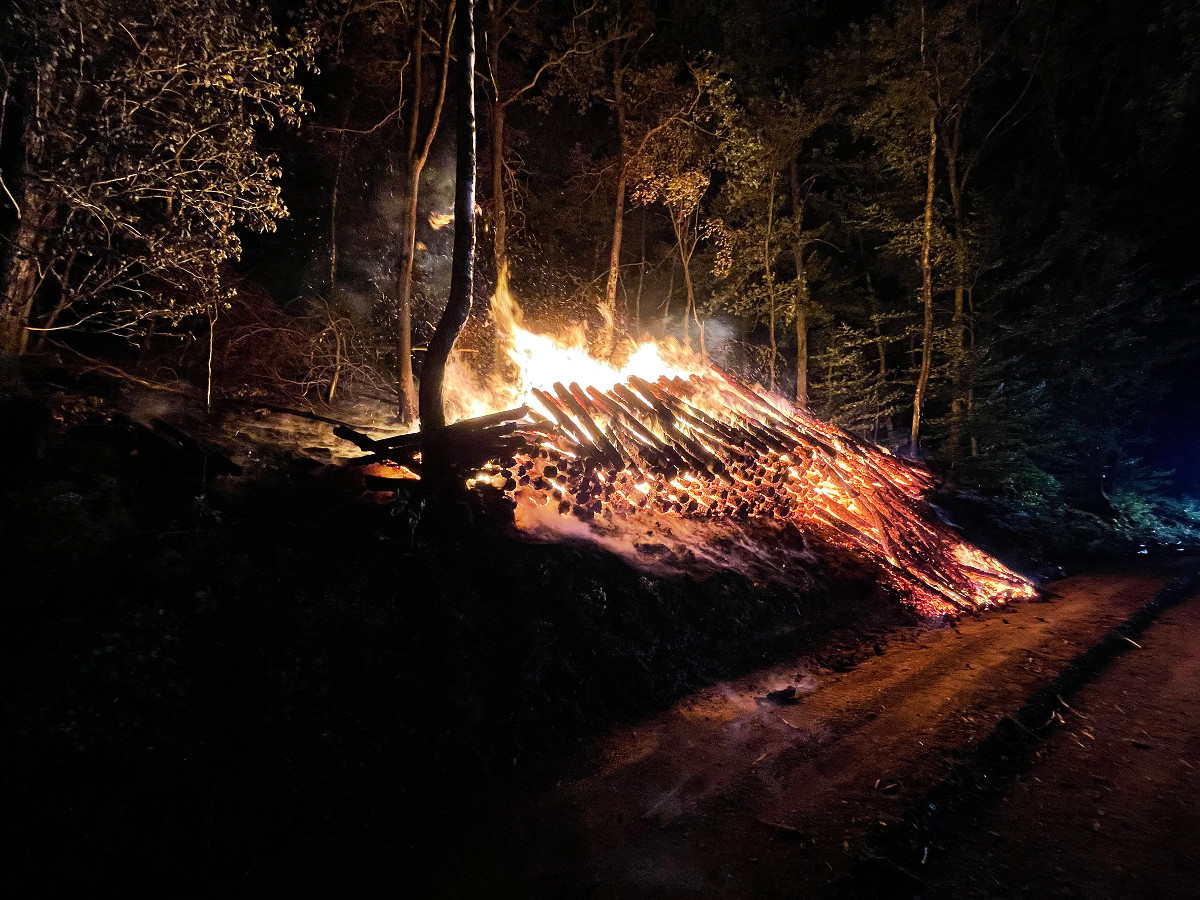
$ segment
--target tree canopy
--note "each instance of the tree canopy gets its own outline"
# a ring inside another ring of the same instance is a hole
[[[478,15],[482,220],[475,295],[510,286],[536,325],[593,324],[601,351],[624,333],[690,341],[714,359],[871,439],[926,456],[957,479],[1012,487],[1011,472],[1088,492],[1098,470],[1141,466],[1172,398],[1200,395],[1195,376],[1197,303],[1187,234],[1194,233],[1196,173],[1188,158],[1197,136],[1198,16],[1187,6],[1068,2],[1043,7],[965,0],[782,4],[767,10],[750,3],[496,3]],[[295,383],[335,385],[344,372],[373,387],[396,385],[398,408],[411,413],[424,350],[447,296],[452,135],[438,123],[457,103],[446,91],[452,2],[325,0],[286,13],[239,0],[78,4],[21,0],[4,39],[3,169],[8,237],[2,347],[11,355],[35,340],[89,330],[131,331],[219,308],[244,240],[253,252],[237,277],[261,282],[292,321],[315,322]],[[489,305],[477,302],[462,339],[480,378],[492,367]],[[290,208],[301,211],[276,237],[262,238]],[[270,131],[312,113],[303,131]]]

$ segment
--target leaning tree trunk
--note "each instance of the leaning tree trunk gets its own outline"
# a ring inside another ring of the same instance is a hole
[[[922,282],[921,297],[924,309],[924,322],[922,336],[922,357],[919,375],[914,395],[913,415],[910,442],[913,453],[919,452],[921,416],[930,374],[933,337],[932,267],[931,260],[932,228],[935,185],[935,166],[937,143],[936,117],[931,115],[929,124],[930,144],[927,165],[927,179],[921,254]]]
[[[455,230],[451,284],[448,302],[430,341],[423,366],[420,387],[420,416],[422,433],[423,473],[434,485],[451,486],[454,482],[443,432],[446,423],[443,396],[445,368],[454,344],[470,313],[473,287],[475,224],[476,134],[474,83],[475,53],[474,30],[474,0],[460,0],[460,14],[455,26],[458,68],[457,77],[457,154],[454,223]]]

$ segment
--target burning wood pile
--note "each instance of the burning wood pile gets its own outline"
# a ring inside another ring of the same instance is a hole
[[[788,411],[767,395],[710,365],[684,374],[675,369],[652,380],[626,372],[608,389],[556,381],[545,388],[528,386],[525,406],[468,419],[448,427],[471,486],[488,485],[506,495],[522,511],[583,522],[598,530],[623,520],[741,522],[769,520],[866,557],[878,566],[883,581],[925,615],[955,614],[1035,594],[1027,581],[981,551],[969,545],[939,521],[921,497],[934,484],[927,471],[893,457],[804,412]],[[418,435],[403,435],[378,442],[344,428],[340,434],[371,453],[356,462],[403,466],[412,475],[420,471]]]

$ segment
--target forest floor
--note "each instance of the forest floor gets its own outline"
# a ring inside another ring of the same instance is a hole
[[[1147,556],[1079,557],[1075,576],[1051,584],[1048,598],[952,622],[926,622],[877,592],[870,572],[831,551],[793,584],[764,584],[737,573],[655,578],[587,545],[529,543],[495,520],[486,505],[445,512],[416,492],[380,495],[342,465],[329,423],[246,406],[211,412],[192,400],[56,371],[0,406],[10,437],[0,444],[0,546],[7,588],[0,596],[1,843],[11,852],[10,884],[32,896],[69,888],[95,896],[235,896],[249,891],[440,896],[898,896],[1032,884],[1105,897],[1105,868],[1089,860],[1115,828],[1127,877],[1182,893],[1187,842],[1196,822],[1185,813],[1200,724],[1186,704],[1200,671],[1185,637],[1199,602],[1187,601],[1138,634],[1164,606],[1162,590],[1199,566],[1195,555],[1162,548]],[[777,705],[766,694],[791,685],[797,702]],[[1121,624],[1140,650],[1111,631]],[[1035,855],[1024,841],[1052,841]]]

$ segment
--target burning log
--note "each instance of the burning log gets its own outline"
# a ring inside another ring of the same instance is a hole
[[[675,417],[667,407],[655,398],[653,392],[648,383],[636,376],[631,376],[629,382],[639,389],[637,394],[622,385],[617,385],[614,389],[622,398],[639,406],[647,416],[656,419],[666,438],[674,444],[681,455],[690,460],[697,469],[706,471],[719,477],[726,476],[726,468],[723,462],[691,437],[682,432],[675,424]]]
[[[760,418],[766,432],[778,435],[786,435],[785,444],[788,438],[795,442],[792,446],[806,445],[822,452],[832,458],[838,455],[837,448],[810,432],[794,427],[794,423],[790,422],[769,403],[743,385],[733,377],[714,365],[713,369],[720,375],[724,383]],[[787,449],[779,452],[789,452]]]
[[[688,464],[670,445],[665,443],[642,425],[633,411],[621,405],[617,399],[600,393],[590,386],[587,390],[589,395],[614,415],[656,458],[650,461],[661,472],[672,470],[669,477],[673,477],[678,471],[688,468]]]
[[[701,412],[665,391],[647,384],[657,402],[678,420],[695,432],[714,444],[718,445],[729,455],[739,459],[747,457],[743,449],[746,442],[739,439],[738,434],[712,419],[701,418]]]
[[[682,471],[691,470],[706,470],[706,463],[701,457],[693,453],[686,438],[670,423],[664,424],[656,412],[652,407],[624,385],[618,384],[612,390],[635,418],[639,414],[649,420],[656,422],[663,431],[665,437],[661,442],[679,462],[678,468]]]
[[[600,451],[590,440],[586,434],[559,405],[551,395],[534,387],[531,392],[538,400],[562,430],[568,435],[579,445],[594,456],[601,456]]]
[[[556,382],[553,386],[557,396],[577,418],[591,439],[593,444],[614,468],[619,470],[624,466],[624,462],[618,452],[604,436],[602,432],[598,429],[588,412],[575,396],[561,382]]]

